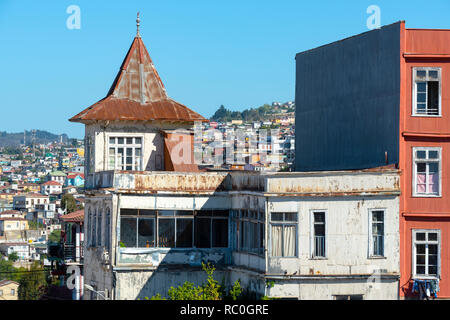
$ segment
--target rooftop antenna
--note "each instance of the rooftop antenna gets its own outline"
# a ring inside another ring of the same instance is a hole
[[[137,26],[137,30],[136,37],[140,37],[139,28],[140,24],[139,11],[137,14],[136,24]]]

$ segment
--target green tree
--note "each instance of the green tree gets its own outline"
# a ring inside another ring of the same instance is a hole
[[[49,241],[50,242],[59,243],[61,238],[61,230],[55,230],[51,232],[48,239]]]
[[[47,283],[47,273],[39,263],[40,262],[35,262],[31,267],[29,271],[22,274],[19,281],[19,285],[18,294],[19,300],[40,300],[47,291],[48,284]]]
[[[193,283],[186,281],[183,285],[176,288],[171,286],[168,292],[168,300],[221,300],[229,297],[234,300],[238,299],[242,292],[242,289],[239,280],[235,282],[233,287],[230,290],[228,295],[225,295],[225,291],[218,281],[214,279],[213,275],[215,270],[215,267],[209,263],[205,265],[202,261],[202,270],[207,273],[207,280],[200,286],[195,287]],[[145,300],[166,300],[160,293],[148,299],[146,296]]]
[[[66,213],[70,213],[76,211],[77,209],[76,201],[72,194],[67,194],[64,194],[61,200],[61,205],[66,211]]]
[[[44,226],[41,222],[33,221],[28,221],[29,227],[29,229],[34,230],[40,229],[44,228]]]
[[[8,260],[12,261],[13,262],[17,261],[19,258],[18,254],[16,252],[12,252],[12,253],[8,255]]]

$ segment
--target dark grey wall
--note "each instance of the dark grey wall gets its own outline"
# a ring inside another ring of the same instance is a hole
[[[296,171],[359,169],[385,165],[385,151],[388,151],[388,164],[398,163],[399,151],[399,114],[400,92],[400,23],[396,23],[314,49],[296,54],[296,121],[295,125],[296,149],[295,159]]]

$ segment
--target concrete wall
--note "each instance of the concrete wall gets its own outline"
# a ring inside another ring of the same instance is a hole
[[[199,282],[205,275],[200,266],[202,261],[211,261],[221,269],[220,273],[230,287],[238,278],[251,294],[308,299],[331,299],[340,294],[362,294],[365,299],[396,299],[398,291],[399,257],[399,226],[398,172],[392,171],[374,173],[366,172],[269,174],[260,176],[266,191],[226,190],[216,192],[206,191],[166,191],[146,193],[145,189],[132,193],[125,191],[105,194],[101,191],[89,191],[85,210],[112,207],[112,236],[109,265],[103,260],[103,248],[88,248],[85,252],[85,280],[88,285],[97,284],[97,290],[107,290],[111,292],[114,276],[116,280],[115,299],[130,299],[150,297],[158,293],[166,293],[170,285],[181,285],[184,281]],[[151,209],[181,209],[185,210],[218,209],[230,210],[229,229],[229,247],[213,249],[179,248],[119,248],[117,236],[120,232],[118,217],[120,208]],[[260,255],[237,251],[235,246],[236,228],[232,213],[236,210],[250,208],[265,212],[268,223],[271,212],[297,212],[299,217],[297,225],[297,256],[293,258],[271,257],[271,231],[270,224],[266,224],[266,253]],[[385,209],[385,258],[372,258],[368,256],[369,234],[369,209]],[[311,211],[315,209],[326,210],[327,259],[311,259]],[[376,288],[369,282],[379,273],[380,277]],[[302,194],[311,189],[312,185],[317,187],[316,194]],[[275,281],[271,289],[266,285],[268,281]]]
[[[297,171],[339,170],[369,168],[389,164],[398,163],[399,153],[400,58],[400,22],[296,54],[296,129],[295,166]],[[389,156],[386,164],[385,151]]]

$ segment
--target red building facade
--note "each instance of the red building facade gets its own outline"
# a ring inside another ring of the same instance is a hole
[[[407,298],[414,296],[413,285],[415,279],[426,280],[439,280],[440,291],[436,295],[440,298],[450,298],[450,263],[449,259],[450,249],[450,182],[449,178],[450,162],[450,30],[416,29],[406,29],[404,22],[401,22],[400,38],[401,80],[399,166],[402,171],[401,181],[400,224],[400,257],[401,269],[400,296]]]

